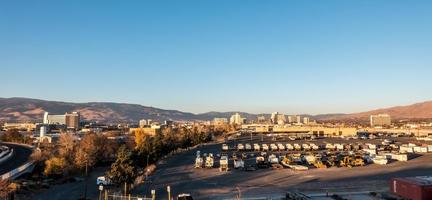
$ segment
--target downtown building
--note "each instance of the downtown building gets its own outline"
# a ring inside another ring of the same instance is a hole
[[[69,129],[79,129],[80,119],[80,115],[78,112],[66,113],[62,115],[54,115],[50,114],[47,112],[44,113],[43,124],[52,125],[64,125]]]
[[[379,114],[377,115],[371,115],[370,118],[370,125],[371,127],[384,126],[390,126],[391,124],[391,119],[390,115],[386,114]]]

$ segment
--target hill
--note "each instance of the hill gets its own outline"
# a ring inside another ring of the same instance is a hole
[[[42,121],[43,113],[46,111],[57,114],[62,114],[66,112],[71,112],[75,111],[80,112],[82,119],[87,121],[108,122],[116,123],[119,122],[132,122],[136,123],[141,119],[150,119],[162,121],[165,120],[211,120],[216,117],[221,117],[228,118],[236,112],[210,112],[198,114],[173,110],[167,110],[135,104],[103,102],[73,103],[67,102],[53,101],[25,98],[0,98],[0,121],[31,121],[38,122]],[[342,121],[367,121],[370,115],[375,114],[386,113],[391,115],[393,119],[432,119],[432,101],[426,102],[405,106],[400,106],[375,110],[364,112],[348,114],[325,114],[312,116],[310,115],[305,115],[317,120]],[[238,112],[244,117],[248,119],[256,119],[258,115],[244,112]],[[259,114],[264,115],[268,118],[270,114]]]
[[[373,110],[369,111],[349,114],[332,116],[327,116],[320,118],[323,120],[337,120],[342,121],[359,120],[364,121],[369,119],[370,115],[380,114],[382,113],[389,114],[392,118],[396,120],[405,119],[432,119],[432,101],[427,101],[425,102],[412,104],[412,105],[403,106],[399,106],[387,108]]]

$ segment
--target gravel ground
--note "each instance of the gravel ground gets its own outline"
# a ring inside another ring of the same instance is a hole
[[[194,150],[181,153],[166,160],[159,165],[157,171],[150,177],[150,181],[138,186],[134,191],[135,194],[143,195],[150,194],[150,189],[155,189],[157,197],[167,197],[166,186],[170,185],[173,194],[190,193],[197,199],[222,199],[235,197],[240,192],[243,197],[248,196],[281,196],[287,191],[298,191],[310,194],[333,192],[383,191],[388,190],[388,182],[390,178],[395,177],[417,176],[422,175],[432,175],[432,155],[428,154],[415,158],[407,162],[393,162],[385,166],[373,165],[369,165],[364,167],[350,168],[313,169],[302,172],[298,172],[287,169],[276,170],[268,169],[260,169],[256,171],[249,172],[231,169],[229,172],[219,172],[218,168],[208,169],[194,169],[193,167],[196,150],[204,152],[217,154],[221,152],[221,144],[214,144],[204,146]],[[328,138],[312,142],[317,143],[331,142],[334,143],[353,143],[358,141],[363,142],[376,143],[380,143],[383,139],[367,140],[348,140],[336,138]],[[242,137],[234,141],[228,143],[231,147],[240,142],[245,143],[246,141],[252,143],[260,142],[260,136],[255,136],[252,142],[250,142],[250,137]],[[305,141],[289,141],[285,139],[280,139],[274,142],[272,137],[265,137],[263,142],[268,144],[278,142],[301,143]],[[415,138],[392,138],[402,142],[415,142]],[[254,159],[250,158],[246,163],[254,164]]]

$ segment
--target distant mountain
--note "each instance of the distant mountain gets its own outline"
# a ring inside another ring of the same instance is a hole
[[[102,102],[76,103],[54,101],[50,101],[26,98],[0,98],[0,121],[28,121],[41,122],[45,111],[55,114],[62,114],[66,112],[80,112],[82,119],[87,121],[110,122],[114,123],[119,122],[131,122],[136,123],[141,119],[150,119],[162,121],[165,120],[211,120],[217,117],[229,118],[234,112],[210,112],[198,114],[191,113],[174,110],[167,110],[135,104]],[[327,114],[311,116],[312,115],[305,115],[317,120],[347,121],[356,120],[361,120],[366,121],[371,114],[387,113],[391,115],[393,119],[432,119],[432,101],[405,106],[401,106],[358,113],[348,114]],[[271,114],[253,114],[242,112],[238,112],[244,117],[250,120],[256,120],[258,116],[264,115],[268,119]]]
[[[357,120],[364,121],[369,119],[370,115],[381,114],[383,113],[388,114],[395,120],[404,119],[432,119],[432,101],[425,101],[427,102],[418,103],[410,105],[404,106],[399,106],[387,108],[373,110],[371,111],[363,112],[348,114],[335,115],[323,116],[319,118],[322,120],[327,120],[350,121],[355,121]]]
[[[168,120],[192,120],[197,119],[197,115],[190,113],[173,110],[166,110],[134,104],[116,103],[91,102],[87,103],[74,103],[23,98],[0,98],[0,121],[42,121],[43,115],[45,111],[55,114],[62,114],[66,112],[72,112],[76,111],[80,113],[83,119],[88,121],[109,122],[137,122],[141,119]]]

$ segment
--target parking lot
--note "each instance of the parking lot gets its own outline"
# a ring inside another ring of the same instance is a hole
[[[234,153],[239,155],[244,152],[249,156],[245,161],[245,165],[255,165],[255,158],[260,152],[252,151],[239,151],[234,147],[241,143],[260,144],[285,143],[314,143],[322,145],[329,143],[363,143],[380,144],[387,138],[392,139],[396,143],[419,143],[415,138],[407,137],[385,137],[374,139],[359,139],[327,138],[312,140],[291,140],[286,136],[265,136],[258,135],[244,135],[225,142],[231,148],[226,152],[230,158],[229,163],[230,171],[220,173],[217,154],[223,154],[222,143],[205,145],[196,149],[181,153],[166,160],[159,165],[157,171],[150,177],[151,181],[138,187],[134,192],[142,194],[150,194],[150,189],[156,189],[157,196],[162,197],[166,196],[166,186],[170,185],[174,194],[189,193],[200,199],[217,199],[232,198],[239,194],[244,197],[252,197],[263,196],[267,197],[283,195],[287,191],[298,191],[310,194],[322,194],[336,192],[383,191],[387,190],[388,180],[393,177],[399,177],[429,175],[432,169],[432,155],[428,153],[414,156],[408,162],[392,162],[386,165],[369,164],[363,167],[345,168],[332,167],[325,169],[318,169],[312,168],[307,171],[296,171],[289,169],[281,169],[275,170],[271,168],[263,169],[258,168],[254,171],[239,170],[233,169],[233,162],[231,156]],[[213,168],[193,168],[197,150],[202,154],[211,153],[215,155],[215,164]],[[287,151],[275,151],[274,154],[285,155]]]

